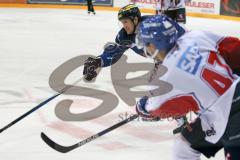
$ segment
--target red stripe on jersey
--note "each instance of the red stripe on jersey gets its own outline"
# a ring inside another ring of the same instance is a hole
[[[232,37],[226,37],[220,42],[218,46],[218,50],[221,56],[225,59],[226,63],[230,66],[234,73],[238,72],[239,74],[240,72],[240,39]]]
[[[187,114],[188,112],[193,111],[195,112],[199,110],[200,106],[196,98],[191,94],[187,95],[181,95],[168,100],[161,105],[158,109],[150,112],[151,114],[152,115],[160,118],[164,118],[175,117],[175,118],[183,116]]]

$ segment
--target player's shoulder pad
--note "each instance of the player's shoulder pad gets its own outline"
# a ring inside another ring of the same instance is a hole
[[[128,37],[127,33],[123,27],[118,33],[116,37],[115,42],[119,44],[120,42],[128,39]]]
[[[135,43],[135,38],[136,34],[135,33],[131,34],[127,34],[127,32],[122,28],[119,32],[117,36],[116,37],[115,42],[118,44],[130,45],[129,46],[134,43]]]

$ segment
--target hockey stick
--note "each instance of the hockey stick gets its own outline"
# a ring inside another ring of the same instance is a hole
[[[70,88],[77,84],[78,82],[82,80],[83,76],[82,78],[78,79],[76,82],[69,86],[64,87],[61,91],[60,89],[60,92],[56,94],[44,101],[39,104],[27,112],[25,113],[21,116],[11,122],[2,128],[0,129],[0,133],[7,129],[13,125],[27,116],[43,106],[52,100],[65,92]]]
[[[124,120],[104,130],[83,140],[73,145],[69,146],[63,146],[56,143],[49,138],[45,133],[41,132],[41,137],[46,144],[55,150],[60,152],[62,153],[66,153],[75,149],[89,142],[94,140],[103,135],[121,126],[139,117],[137,116],[139,115],[135,114]]]

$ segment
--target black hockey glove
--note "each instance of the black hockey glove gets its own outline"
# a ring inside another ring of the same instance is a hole
[[[192,129],[188,127],[190,127],[189,124],[189,123],[186,116],[182,116],[184,117],[179,117],[174,119],[177,121],[178,127],[177,128],[173,130],[173,134],[181,133],[184,128],[188,128],[190,130]]]
[[[97,74],[96,69],[101,66],[101,59],[99,58],[95,58],[89,57],[84,63],[84,68],[83,72],[84,78],[85,79],[88,81],[90,81],[97,76]]]

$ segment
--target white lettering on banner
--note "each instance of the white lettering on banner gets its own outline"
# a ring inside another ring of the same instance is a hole
[[[135,3],[140,3],[151,4],[155,4],[156,2],[156,0],[134,0]]]
[[[132,0],[130,1],[134,3],[140,8],[151,9],[155,10],[156,5],[156,1],[158,0]]]
[[[186,2],[186,12],[189,13],[193,13],[210,14],[215,14],[219,15],[220,13],[220,4],[221,0],[211,0],[213,1],[207,0],[191,0],[191,2]],[[139,6],[140,8],[151,9],[155,10],[156,8],[156,2],[160,1],[158,0],[131,0],[131,2],[132,2]],[[122,0],[118,0],[120,1]]]
[[[205,14],[203,13],[214,14],[220,14],[220,0],[208,1],[210,0],[193,0],[190,2],[186,3],[187,14],[188,13],[201,13]]]
[[[210,3],[206,2],[207,3],[203,2],[189,2],[191,3],[186,3],[186,6],[200,8],[213,8],[214,9],[215,5],[214,7],[214,3]]]

